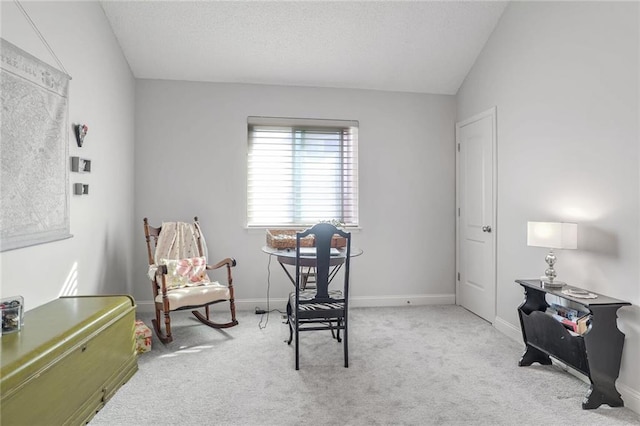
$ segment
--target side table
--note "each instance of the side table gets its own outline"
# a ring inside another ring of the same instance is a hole
[[[590,379],[591,385],[582,403],[582,409],[594,409],[605,403],[613,407],[623,406],[624,403],[614,384],[618,377],[625,335],[617,328],[616,322],[618,309],[631,303],[594,293],[598,298],[586,299],[574,297],[561,292],[565,289],[583,290],[572,286],[557,288],[545,287],[541,280],[515,280],[525,289],[525,299],[518,309],[522,333],[526,349],[519,363],[520,366],[528,366],[535,362],[545,365],[551,364],[550,356],[555,358],[584,374]],[[582,335],[572,334],[559,322],[545,312],[548,306],[545,297],[548,293],[580,305],[591,315],[591,324],[587,332]]]

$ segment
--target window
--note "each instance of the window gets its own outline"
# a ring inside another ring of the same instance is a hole
[[[249,227],[272,226],[308,226],[323,220],[337,220],[348,226],[358,226],[357,179],[357,145],[358,123],[351,121],[270,118],[265,117],[248,117],[248,190],[247,215]]]

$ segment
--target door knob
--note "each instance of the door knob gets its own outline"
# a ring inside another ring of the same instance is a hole
[[[491,226],[487,225],[488,226],[483,226],[482,229],[483,232],[491,232]]]

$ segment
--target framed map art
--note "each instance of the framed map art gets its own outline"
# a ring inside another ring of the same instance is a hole
[[[0,103],[2,110],[0,118],[0,157],[1,165],[0,188],[0,252],[63,239],[70,237],[69,201],[68,133],[68,93],[70,76],[43,62],[4,39],[0,39]]]

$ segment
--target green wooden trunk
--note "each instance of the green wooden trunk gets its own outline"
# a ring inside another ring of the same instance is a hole
[[[106,402],[138,369],[134,338],[135,302],[130,296],[82,296],[61,298],[24,313],[24,328],[19,332],[2,336],[0,352],[0,422],[1,426],[20,425],[46,425],[83,424],[89,421]]]

